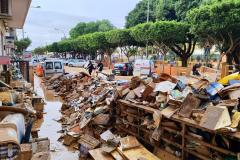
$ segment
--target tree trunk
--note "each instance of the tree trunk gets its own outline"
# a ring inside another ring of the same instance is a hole
[[[236,47],[233,53],[232,53],[235,64],[235,67],[238,68],[236,69],[240,71],[240,45]]]
[[[130,57],[128,56],[126,56],[128,60],[128,63],[130,61]]]
[[[188,65],[188,57],[181,57],[182,65],[182,67],[187,67]]]
[[[109,67],[109,69],[111,69],[112,63],[111,55],[112,54],[108,53],[110,62]]]

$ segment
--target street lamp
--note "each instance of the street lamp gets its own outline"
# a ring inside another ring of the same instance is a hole
[[[66,39],[66,34],[64,30],[63,29],[55,28],[53,28],[57,31],[59,31],[63,33],[64,37],[62,38]]]

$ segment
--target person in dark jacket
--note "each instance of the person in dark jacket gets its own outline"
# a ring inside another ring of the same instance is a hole
[[[91,61],[89,61],[89,63],[87,67],[89,74],[91,75],[94,68],[94,67]]]
[[[103,67],[104,67],[103,63],[101,61],[99,62],[97,67],[99,72],[102,72],[103,71]]]
[[[201,66],[200,62],[199,64],[195,64],[192,69],[193,75],[197,76],[201,76],[201,75],[199,71],[199,70]]]

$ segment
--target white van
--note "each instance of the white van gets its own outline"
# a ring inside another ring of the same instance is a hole
[[[43,68],[44,66],[44,74],[45,76],[49,76],[55,74],[64,74],[65,70],[64,72],[64,65],[62,60],[45,60],[44,63]]]
[[[153,61],[149,60],[138,59],[136,60],[135,60],[134,64],[133,75],[136,76],[146,76],[150,75],[155,72],[154,64]]]

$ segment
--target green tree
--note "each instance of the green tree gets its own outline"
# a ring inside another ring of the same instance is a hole
[[[156,8],[155,14],[158,21],[161,20],[177,20],[177,17],[175,7],[175,2],[176,4],[177,0],[158,0],[158,2]]]
[[[187,66],[187,62],[189,58],[193,53],[195,49],[196,41],[195,36],[189,33],[190,27],[187,23],[182,22],[170,21],[157,21],[159,22],[151,23],[147,23],[138,25],[132,29],[132,34],[134,38],[138,41],[143,42],[147,42],[147,41],[151,44],[158,47],[161,50],[166,50],[166,47],[172,50],[175,54],[181,58],[182,62],[182,66],[185,67]],[[167,53],[163,51],[162,51],[165,55]]]
[[[150,22],[153,22],[163,20],[171,21],[174,20],[179,20],[177,21],[185,20],[186,14],[188,11],[192,9],[200,6],[203,2],[207,2],[211,0],[149,0],[150,4],[150,11],[149,18]],[[132,27],[142,23],[145,23],[147,19],[147,12],[148,0],[141,0],[136,6],[128,15],[126,18],[126,28]]]
[[[130,57],[136,55],[138,46],[140,45],[132,36],[130,33],[130,29],[115,29],[117,30],[113,30],[106,33],[106,38],[108,42],[109,43],[113,45],[117,45],[121,49],[121,53],[125,54],[125,55],[128,59],[129,62]]]
[[[34,49],[33,52],[35,55],[43,55],[47,52],[47,48],[45,47],[38,47]]]
[[[90,22],[87,23],[83,22],[78,23],[75,27],[70,30],[70,34],[71,38],[77,38],[79,36],[86,34],[97,32],[105,32],[111,30],[115,28],[111,23],[110,21],[106,20],[100,20],[102,21]]]
[[[32,41],[28,38],[23,38],[25,39],[21,39],[14,42],[17,49],[16,50],[17,53],[22,54],[23,54],[24,50],[25,50],[31,45]]]
[[[211,3],[206,5],[202,5],[200,8],[194,9],[188,13],[187,17],[191,25],[191,32],[197,35],[202,38],[208,39],[216,44],[222,53],[221,55],[227,55],[228,63],[232,64],[234,58],[235,64],[240,64],[240,57],[239,53],[240,45],[240,19],[239,15],[240,11],[240,0],[225,0],[219,1],[216,0]]]
[[[126,28],[129,28],[139,24],[144,23],[147,21],[148,0],[141,0],[136,6],[126,17],[126,25],[125,23]],[[151,22],[155,22],[156,20],[156,15],[155,15],[157,7],[156,9],[156,7],[158,3],[159,0],[149,0],[149,21]]]
[[[176,14],[178,18],[178,20],[185,20],[188,10],[189,12],[192,9],[199,7],[202,3],[208,1],[206,0],[177,0],[175,4],[175,8]]]

